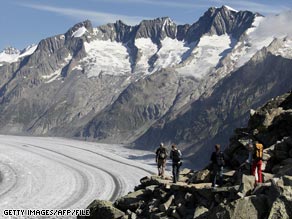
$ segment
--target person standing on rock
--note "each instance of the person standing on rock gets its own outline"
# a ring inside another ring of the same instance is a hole
[[[215,187],[216,185],[218,175],[219,176],[219,180],[218,185],[221,186],[223,185],[223,168],[225,164],[223,152],[220,149],[220,145],[218,144],[215,145],[215,150],[211,155],[212,169],[211,179],[212,181],[212,187]]]
[[[160,177],[164,178],[165,167],[166,165],[167,153],[167,149],[165,148],[163,143],[160,143],[160,147],[156,150],[156,161],[158,169],[158,176],[162,176]]]
[[[263,148],[263,144],[259,143],[260,142],[256,140],[254,146],[253,155],[252,170],[252,175],[256,176],[256,168],[257,170],[257,177],[256,183],[262,183],[262,166]]]
[[[182,164],[181,159],[182,154],[180,150],[178,150],[176,145],[174,143],[172,146],[172,149],[170,153],[170,158],[172,161],[172,168],[173,178],[173,182],[176,183],[179,179],[179,170]]]

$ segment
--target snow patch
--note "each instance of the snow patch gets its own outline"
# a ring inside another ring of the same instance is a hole
[[[245,33],[248,35],[249,35],[256,30],[262,21],[264,21],[264,17],[262,17],[258,16],[257,18],[256,16],[250,28],[247,29]]]
[[[33,45],[28,47],[20,54],[19,58],[27,56],[33,54],[37,48],[37,45]]]
[[[81,27],[74,32],[72,33],[72,37],[79,38],[77,37],[82,37],[87,31],[87,29],[83,26]]]
[[[84,69],[80,66],[82,65],[78,65],[74,67],[73,66],[72,70],[82,70]]]
[[[57,78],[61,76],[62,69],[63,68],[59,69],[53,73],[49,75],[43,75],[42,78],[47,80],[47,79],[49,80],[44,83],[50,83],[57,79]]]
[[[10,63],[17,62],[19,58],[21,58],[30,55],[36,50],[37,46],[38,45],[33,45],[29,46],[20,52],[19,50],[12,48],[8,48],[1,52],[0,55],[0,62],[6,62]]]
[[[49,75],[43,75],[42,78],[48,81],[45,81],[45,83],[50,83],[60,78],[61,77],[61,73],[63,68],[72,58],[73,57],[69,54],[64,60],[65,61],[61,67],[57,70],[51,74]]]
[[[157,45],[153,43],[151,39],[147,38],[140,38],[135,40],[135,44],[138,49],[138,52],[140,56],[140,58],[137,63],[135,71],[143,73],[144,72],[148,72],[150,67],[150,66],[148,62],[151,57],[158,51]]]
[[[5,62],[12,63],[17,61],[19,57],[20,53],[19,50],[17,53],[9,54],[4,51],[0,53],[0,62]]]
[[[200,79],[207,75],[214,69],[219,62],[221,58],[225,57],[224,51],[225,51],[231,48],[231,40],[230,36],[226,35],[217,36],[216,34],[212,36],[203,36],[200,40],[196,48],[192,52],[190,56],[193,59],[188,59],[183,63],[183,67],[179,67],[177,70],[180,74],[185,75],[190,75]]]
[[[224,6],[224,7],[231,11],[237,12],[239,11],[229,6],[225,5]]]
[[[273,54],[278,55],[279,55],[285,58],[292,59],[292,39],[290,38],[288,39],[284,39],[283,41],[283,45]]]
[[[85,42],[85,50],[88,56],[80,61],[86,63],[82,66],[86,66],[85,71],[88,77],[95,77],[102,73],[102,74],[117,75],[122,75],[127,74],[131,72],[131,67],[129,55],[126,47],[121,43],[108,41],[96,40],[89,43]]]

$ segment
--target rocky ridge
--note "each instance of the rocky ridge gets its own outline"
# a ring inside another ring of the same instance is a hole
[[[47,136],[58,136],[113,143],[123,143],[146,149],[152,150],[160,141],[178,143],[190,159],[201,162],[197,157],[204,157],[206,147],[216,141],[224,145],[226,138],[234,128],[242,125],[247,121],[248,109],[257,107],[271,97],[287,92],[291,79],[289,72],[291,62],[289,38],[265,41],[265,47],[261,46],[257,54],[258,46],[250,37],[250,33],[257,28],[257,24],[263,17],[256,13],[245,11],[236,12],[224,6],[220,8],[210,8],[195,24],[177,25],[167,17],[141,21],[140,25],[130,26],[121,21],[93,28],[89,20],[76,24],[66,32],[43,40],[26,55],[20,56],[12,62],[0,61],[0,134],[9,134]],[[252,82],[255,77],[259,86]],[[242,58],[247,60],[242,62]]]
[[[170,178],[162,179],[156,176],[149,176],[145,177],[140,180],[141,184],[135,187],[135,190],[127,195],[118,199],[113,203],[104,201],[96,200],[91,203],[88,207],[91,211],[91,218],[108,219],[162,219],[170,218],[177,219],[208,218],[237,218],[286,219],[291,218],[292,212],[292,167],[291,163],[292,159],[292,134],[291,130],[292,102],[292,92],[275,98],[256,110],[251,110],[248,126],[245,128],[236,129],[233,136],[230,139],[230,143],[224,152],[227,162],[224,175],[224,185],[221,187],[211,188],[210,177],[210,169],[208,166],[202,170],[196,171],[188,169],[183,169],[180,174],[180,178],[179,182],[175,184],[171,183]],[[250,175],[245,161],[248,156],[247,143],[256,139],[264,143],[263,169],[264,183],[255,184],[255,177]]]

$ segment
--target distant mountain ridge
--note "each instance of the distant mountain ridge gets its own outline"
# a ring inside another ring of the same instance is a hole
[[[120,21],[94,28],[89,20],[76,24],[65,33],[50,37],[39,42],[37,46],[29,48],[26,53],[8,61],[0,58],[0,133],[5,134],[28,134],[33,135],[75,137],[114,143],[132,143],[138,147],[152,149],[161,141],[179,143],[187,156],[192,156],[214,141],[221,143],[226,142],[227,133],[235,127],[245,122],[249,107],[258,105],[275,95],[287,92],[287,87],[291,80],[289,68],[291,59],[289,46],[292,41],[289,37],[276,39],[270,37],[260,40],[252,34],[264,19],[261,15],[247,11],[236,11],[226,6],[219,8],[210,8],[195,24],[177,25],[167,17],[142,21],[139,25],[129,26]],[[233,89],[235,82],[237,89]],[[238,106],[243,103],[245,107]],[[257,78],[256,82],[252,83]]]

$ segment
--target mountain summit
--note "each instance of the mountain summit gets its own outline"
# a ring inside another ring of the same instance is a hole
[[[118,143],[132,143],[138,147],[152,149],[161,141],[179,143],[187,155],[194,156],[206,146],[214,142],[224,143],[233,127],[245,123],[249,108],[259,105],[273,96],[286,92],[291,79],[289,72],[291,63],[289,46],[292,40],[288,37],[275,39],[269,36],[260,40],[252,34],[265,19],[261,15],[247,11],[236,11],[226,6],[219,8],[211,8],[194,24],[176,25],[171,19],[166,17],[142,21],[139,25],[131,26],[119,21],[94,28],[89,20],[77,24],[64,33],[44,39],[24,53],[10,60],[0,58],[0,133],[5,134],[26,134],[46,136],[64,136]]]

